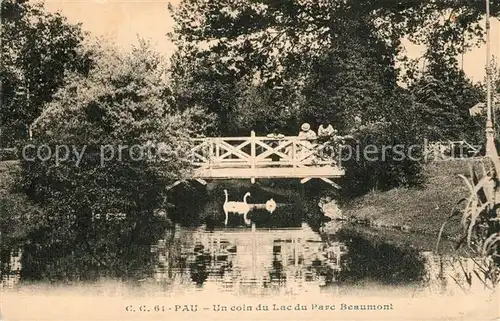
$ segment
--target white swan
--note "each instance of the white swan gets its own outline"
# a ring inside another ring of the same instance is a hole
[[[235,210],[236,204],[237,202],[232,201],[228,201],[228,193],[226,189],[224,189],[225,197],[225,201],[223,205],[223,209],[225,213],[226,218],[225,219],[225,224],[227,227],[228,219],[228,213],[230,212],[234,212]]]
[[[251,222],[248,218],[247,220],[247,215],[250,210],[250,206],[251,205],[247,204],[247,197],[251,196],[252,195],[248,192],[244,195],[243,202],[244,203],[239,203],[238,206],[239,206],[238,210],[239,210],[238,212],[244,215],[244,220],[245,224],[249,225]]]
[[[276,203],[273,198],[272,198],[267,201],[266,200],[265,206],[266,210],[271,213],[273,213],[275,211],[276,207]]]
[[[247,197],[252,195],[248,192],[246,193],[244,197],[244,202],[228,201],[228,193],[226,189],[224,190],[225,196],[225,202],[223,206],[223,209],[225,213],[226,218],[225,219],[225,224],[227,227],[228,219],[228,215],[230,212],[235,213],[242,214],[244,215],[244,219],[246,224],[250,224],[250,220],[247,220],[246,216],[247,214],[250,210],[250,205],[246,203],[246,201]]]

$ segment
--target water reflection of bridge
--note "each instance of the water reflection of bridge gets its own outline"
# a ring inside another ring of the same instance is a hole
[[[321,286],[333,281],[336,273],[341,269],[341,259],[344,249],[340,243],[335,243],[328,247],[323,243],[319,235],[314,232],[306,224],[302,228],[290,229],[226,229],[210,233],[202,230],[184,231],[179,239],[181,244],[174,253],[167,243],[157,248],[160,263],[156,270],[156,281],[180,283],[189,286],[196,284],[205,288],[215,287],[219,291],[240,292],[297,292],[298,290],[319,291]]]

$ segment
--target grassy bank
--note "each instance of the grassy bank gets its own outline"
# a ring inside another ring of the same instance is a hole
[[[468,196],[468,191],[462,179],[456,175],[462,174],[469,178],[468,162],[464,161],[448,161],[426,165],[425,172],[427,179],[425,185],[418,188],[398,188],[387,191],[374,191],[362,197],[350,201],[343,206],[344,214],[349,221],[360,223],[376,227],[388,227],[416,233],[437,236],[441,226],[451,212],[456,203],[462,198]],[[449,237],[456,237],[460,231],[458,220],[454,220],[446,227],[444,234]]]

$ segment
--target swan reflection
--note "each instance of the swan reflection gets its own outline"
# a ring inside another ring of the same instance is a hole
[[[243,198],[243,202],[229,201],[228,200],[228,193],[226,189],[224,189],[225,199],[225,201],[223,205],[223,210],[225,214],[225,226],[229,225],[228,224],[229,213],[234,213],[243,215],[244,220],[245,224],[250,225],[251,221],[247,219],[247,215],[250,210],[250,206],[247,202],[247,198],[251,196],[252,195],[248,192],[246,193]]]

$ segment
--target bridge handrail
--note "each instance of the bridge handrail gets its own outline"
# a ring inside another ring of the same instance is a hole
[[[256,136],[252,135],[244,137],[200,137],[191,139],[194,142],[202,142],[192,148],[193,165],[211,169],[214,165],[238,168],[242,166],[251,168],[271,166],[282,166],[303,167],[313,165],[332,165],[337,166],[337,163],[333,156],[335,153],[332,147],[329,151],[331,157],[325,157],[325,150],[329,147],[335,145],[328,141],[319,143],[318,139],[309,139],[297,136],[270,137],[266,136]],[[276,155],[279,159],[271,159]]]
[[[281,138],[276,137],[258,136],[253,136],[253,137],[254,139],[259,140],[267,140],[265,141],[273,140],[277,141],[290,140],[306,140],[313,141],[318,140],[318,138],[310,139],[305,138],[297,136],[285,136]],[[195,141],[203,141],[209,139],[219,140],[230,141],[238,141],[250,139],[252,136],[244,136],[240,137],[201,137],[193,138],[190,140]]]

